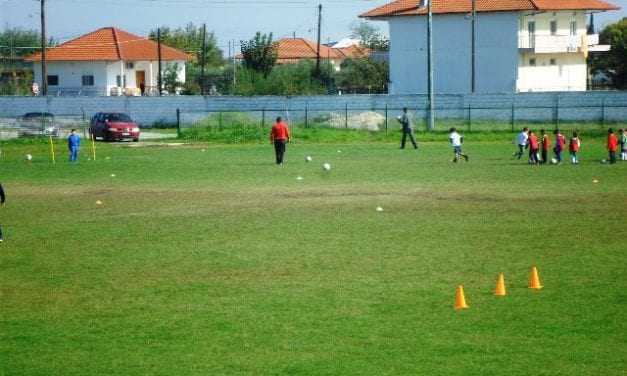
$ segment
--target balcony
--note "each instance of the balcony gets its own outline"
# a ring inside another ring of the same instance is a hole
[[[558,53],[579,52],[585,42],[587,47],[586,35],[577,35],[573,36],[569,35],[526,35],[519,37],[519,49],[524,50],[524,52],[539,53]]]

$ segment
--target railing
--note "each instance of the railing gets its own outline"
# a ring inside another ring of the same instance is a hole
[[[584,35],[526,35],[519,37],[518,49],[526,49],[531,50],[535,53],[553,53],[578,52],[584,42],[590,44],[588,37]],[[598,34],[596,39],[598,42]]]

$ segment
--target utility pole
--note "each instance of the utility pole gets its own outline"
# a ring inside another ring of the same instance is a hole
[[[434,108],[435,104],[434,95],[434,76],[433,71],[434,67],[433,62],[433,46],[432,17],[433,19],[432,10],[432,0],[428,0],[428,14],[427,37],[427,48],[428,56],[427,60],[428,78],[428,121],[427,125],[429,131],[434,129]]]
[[[235,39],[232,40],[233,56],[233,85],[234,89],[237,83],[236,72],[236,54],[235,43]]]
[[[472,0],[472,9],[471,38],[471,93],[475,93],[476,89],[476,71],[475,73],[476,65],[476,15],[477,17],[476,10],[476,0]]]
[[[158,77],[157,81],[158,85],[158,90],[159,96],[162,96],[162,59],[161,42],[161,38],[160,27],[158,27],[157,32],[157,40],[158,46],[157,50],[158,58]]]
[[[206,88],[205,75],[206,53],[206,24],[203,24],[202,41],[201,65],[201,79],[200,83],[201,87],[201,94],[204,96],[206,93],[205,86]]]
[[[322,4],[319,4],[318,9],[318,18],[317,39],[317,46],[316,67],[316,75],[319,76],[320,74],[320,59],[321,37],[321,28],[322,8]]]
[[[41,62],[42,66],[41,68],[42,72],[42,95],[46,97],[48,92],[47,73],[46,48],[46,33],[45,10],[45,0],[40,0],[41,10],[40,9],[41,23],[41,40],[42,58]]]

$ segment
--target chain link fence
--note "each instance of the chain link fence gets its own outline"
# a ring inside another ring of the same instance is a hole
[[[0,140],[46,138],[50,137],[57,138],[66,138],[70,133],[72,129],[76,129],[77,132],[87,138],[89,137],[89,120],[85,118],[83,114],[54,114],[46,112],[31,112],[19,117],[3,117],[0,113]]]
[[[401,126],[397,119],[403,111],[401,107],[366,108],[360,109],[351,108],[346,105],[343,109],[325,110],[304,108],[294,109],[270,109],[243,111],[232,110],[210,111],[177,111],[177,125],[179,137],[187,139],[212,140],[234,143],[247,142],[264,142],[268,137],[269,130],[277,117],[282,117],[290,126],[293,132],[301,136],[319,133],[325,130],[336,130],[366,132],[379,138],[396,137]],[[587,131],[601,131],[609,126],[620,127],[627,127],[627,103],[621,105],[615,103],[605,105],[561,106],[557,104],[530,106],[512,106],[457,107],[435,108],[435,132],[446,132],[453,127],[464,132],[515,132],[524,127],[551,130],[557,129]],[[424,108],[408,108],[414,128],[417,132],[429,132],[427,125],[428,111]]]

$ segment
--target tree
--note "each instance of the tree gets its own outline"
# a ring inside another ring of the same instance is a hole
[[[187,64],[186,74],[187,78],[183,92],[186,94],[200,94],[202,53],[203,39],[203,28],[192,23],[188,23],[184,28],[171,29],[167,27],[160,27],[162,44],[187,52],[196,58]],[[224,64],[222,53],[217,44],[217,40],[213,32],[207,32],[205,37],[206,41],[205,56],[205,69],[206,73],[205,80],[206,87],[213,85],[212,81],[207,77],[207,72],[220,67]],[[150,40],[157,41],[157,30],[152,30],[149,35]]]
[[[30,86],[33,80],[32,64],[23,62],[23,58],[35,52],[40,51],[41,40],[39,31],[33,30],[26,30],[18,28],[12,28],[0,32],[0,76],[5,78],[0,80],[0,95],[28,95],[30,92]],[[47,42],[47,46],[53,46],[57,44],[52,38]]]
[[[360,21],[358,22],[353,22],[350,27],[351,29],[351,37],[359,39],[362,46],[363,46],[376,51],[389,51],[389,40],[381,32],[379,28],[374,26],[370,23],[365,21]]]
[[[172,94],[177,92],[177,89],[181,87],[181,83],[178,79],[179,70],[180,70],[178,63],[168,64],[165,70],[163,77],[164,86],[167,92]]]
[[[627,16],[623,19],[604,28],[600,35],[600,44],[610,44],[612,48],[608,52],[593,54],[590,60],[591,69],[593,74],[602,73],[610,78],[614,88],[623,90],[627,88]]]
[[[338,88],[347,92],[354,93],[387,93],[387,88],[389,77],[388,63],[375,61],[368,58],[361,59],[348,59],[343,62],[341,66],[341,70],[337,75],[336,80]]]
[[[253,39],[246,41],[241,40],[241,51],[245,67],[255,72],[262,73],[264,78],[268,76],[276,63],[278,56],[276,45],[272,40],[272,33],[268,34],[262,34],[258,31]]]

